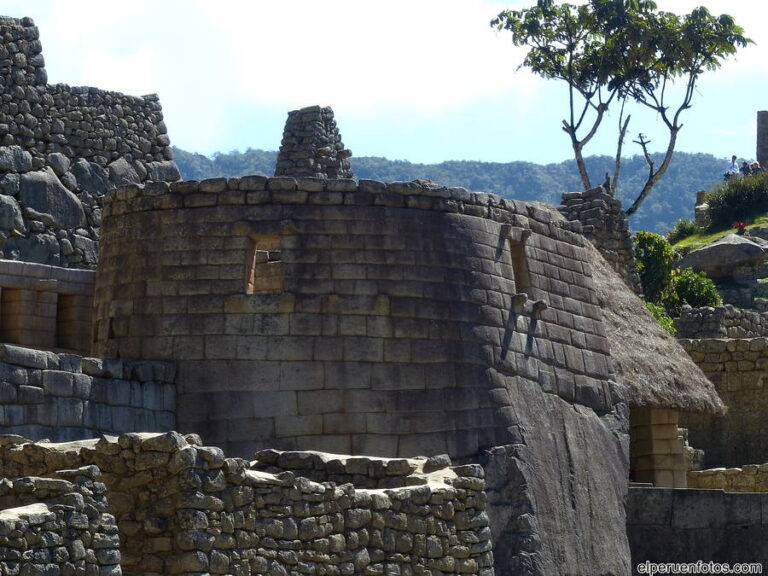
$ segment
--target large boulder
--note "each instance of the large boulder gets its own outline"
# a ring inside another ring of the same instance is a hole
[[[0,195],[0,231],[14,230],[21,231],[25,228],[22,216],[22,214],[17,202],[10,196],[4,195]]]
[[[51,168],[45,168],[44,170],[29,172],[22,175],[20,180],[19,199],[22,206],[44,216],[44,221],[49,222],[57,228],[73,229],[84,226],[86,222],[85,214],[80,200],[71,192],[64,187]]]
[[[734,269],[741,266],[754,264],[764,259],[768,254],[768,249],[763,240],[734,234],[729,234],[723,238],[704,247],[690,252],[679,262],[678,267],[683,268],[691,267],[695,270],[704,272],[712,278],[720,278],[732,276]]]
[[[113,183],[118,187],[133,184],[140,184],[142,180],[134,168],[123,156],[108,165],[109,176]]]
[[[26,237],[15,237],[9,238],[3,247],[4,254],[4,258],[57,266],[61,264],[59,241],[53,234],[47,233],[33,234]]]
[[[154,181],[162,181],[173,182],[182,179],[175,161],[156,161],[147,164],[148,174],[148,179]]]
[[[33,168],[33,164],[32,157],[30,153],[17,146],[12,146],[6,147],[0,147],[0,173],[12,172],[17,173],[30,172]]]
[[[89,193],[98,197],[103,195],[109,190],[115,187],[114,183],[110,179],[110,174],[106,169],[99,165],[81,158],[76,161],[72,166],[70,170],[77,180],[78,189]]]

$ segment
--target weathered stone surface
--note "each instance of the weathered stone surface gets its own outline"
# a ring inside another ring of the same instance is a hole
[[[0,147],[0,173],[10,172],[21,173],[29,172],[33,169],[32,162],[32,156],[26,151],[17,146],[12,146],[6,147]]]
[[[152,162],[147,164],[148,180],[172,182],[182,179],[175,163],[171,161],[161,161],[159,162]]]
[[[59,178],[69,171],[72,161],[63,154],[58,152],[49,154],[46,159],[48,164],[54,171]]]
[[[23,231],[25,228],[24,223],[19,205],[13,197],[5,195],[0,195],[0,230],[12,230]]]
[[[289,112],[276,165],[275,176],[295,176],[321,179],[352,179],[349,159],[352,153],[344,148],[331,107],[311,106]]]
[[[493,535],[496,574],[554,575],[579,574],[631,574],[629,547],[625,532],[624,499],[626,495],[628,471],[628,425],[623,404],[617,406],[617,411],[600,418],[592,411],[577,409],[555,396],[544,394],[536,386],[509,386],[509,390],[519,423],[520,438],[517,443],[490,449],[483,463],[488,495],[488,512]]]
[[[132,164],[122,157],[121,157],[108,165],[109,175],[111,181],[118,187],[133,184],[139,184],[141,179]]]
[[[765,515],[768,510],[768,494],[736,494],[713,490],[677,490],[643,487],[631,487],[627,501],[627,529],[634,564],[653,562],[730,563],[759,562],[768,556],[768,545],[765,538]]]
[[[72,174],[75,176],[79,189],[97,195],[102,195],[115,186],[110,180],[110,176],[106,169],[95,163],[81,158],[74,162],[71,169]]]
[[[251,467],[242,459],[225,458],[216,447],[188,445],[190,440],[174,432],[159,435],[138,433],[63,444],[31,443],[19,437],[0,436],[0,472],[6,480],[0,498],[0,557],[4,561],[20,549],[28,559],[46,559],[46,571],[68,573],[80,568],[85,559],[94,573],[119,574],[179,573],[248,574],[288,574],[298,565],[304,573],[381,574],[380,565],[390,565],[401,573],[416,574],[426,567],[469,575],[493,576],[493,557],[480,468],[468,466],[457,469],[447,467],[432,473],[427,484],[421,470],[423,459],[399,460],[402,477],[385,474],[391,460],[322,453],[302,453],[318,467],[302,470],[303,476],[278,467],[279,453],[265,451]],[[44,502],[56,496],[73,506],[55,513]],[[31,526],[46,526],[38,536],[21,530],[20,517]],[[10,504],[32,504],[24,511],[4,509]],[[98,515],[108,504],[118,517]],[[297,463],[299,452],[282,458],[287,463]],[[32,469],[51,478],[30,477]],[[55,521],[62,517],[69,521],[63,526]],[[65,568],[67,562],[81,562],[77,566]],[[26,567],[23,573],[39,573]]]
[[[63,186],[52,170],[50,168],[40,171],[26,173],[21,176],[19,198],[21,204],[47,216],[60,227],[71,229],[85,225],[85,214],[80,200],[71,192]]]
[[[679,262],[678,267],[682,268],[691,267],[698,271],[702,271],[713,278],[717,278],[731,276],[736,267],[763,260],[768,253],[768,249],[763,245],[748,237],[735,234],[731,234],[704,247],[690,252]]]
[[[26,237],[13,237],[8,239],[3,248],[4,256],[9,259],[20,260],[28,262],[52,265],[58,265],[60,262],[60,247],[57,238],[51,234],[39,233],[31,234]]]

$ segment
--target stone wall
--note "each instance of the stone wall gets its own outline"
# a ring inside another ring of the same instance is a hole
[[[157,96],[134,97],[87,87],[71,87],[64,84],[48,85],[38,31],[31,19],[0,18],[0,191],[0,257],[77,268],[94,268],[96,263],[102,201],[106,191],[118,185],[154,180],[178,180],[180,176],[172,158],[170,143]]]
[[[431,573],[494,574],[481,467],[473,466],[449,467],[449,460],[390,460],[346,457],[320,453],[306,454],[270,452],[260,454],[257,464],[271,471],[255,469],[242,459],[226,458],[219,448],[201,446],[196,438],[171,434],[130,434],[70,444],[31,443],[17,438],[0,446],[1,474],[12,477],[28,471],[49,476],[61,467],[97,465],[101,469],[108,509],[115,517],[119,531],[122,569],[127,574],[353,574],[380,574],[401,575]],[[326,472],[391,486],[367,490],[348,483],[337,485],[321,476],[320,461]],[[308,471],[321,483],[300,475]]]
[[[239,455],[265,447],[406,456],[447,452],[459,458],[477,454],[480,447],[503,445],[515,438],[516,422],[505,387],[526,381],[547,392],[602,412],[614,405],[609,386],[609,350],[581,236],[557,215],[537,207],[458,189],[432,187],[417,183],[246,177],[119,188],[105,207],[102,255],[96,282],[96,350],[98,355],[179,360],[178,425]]]
[[[710,489],[717,489],[729,492],[748,492],[753,493],[758,492],[763,493],[768,492],[768,464],[751,464],[735,468],[717,468],[705,470],[688,471],[688,484],[689,488]]]
[[[175,427],[175,406],[174,365],[167,362],[134,362],[117,359],[102,359],[82,357],[74,354],[47,352],[0,343],[0,433],[22,435],[34,438],[50,438],[61,441],[89,438],[106,433],[119,433],[133,431],[166,431]]]
[[[632,563],[635,568],[641,563],[714,562],[732,564],[762,562],[768,557],[768,542],[765,537],[768,514],[768,494],[736,494],[713,490],[685,490],[638,487],[630,487],[627,505],[627,529],[632,555]]]
[[[0,56],[3,97],[0,109],[0,146],[18,145],[38,156],[59,151],[71,160],[83,158],[105,167],[111,162],[123,157],[137,162],[146,173],[166,168],[152,164],[171,160],[170,142],[162,117],[161,107],[156,95],[136,97],[89,87],[71,87],[65,84],[48,85],[38,28],[30,18],[19,19],[0,17],[0,33],[2,37]]]
[[[59,472],[54,478],[24,477],[4,477],[0,483],[0,573],[10,575],[25,574],[98,574],[108,576],[121,575],[119,541],[113,515],[106,513],[105,487],[98,479],[99,471],[95,466]]]
[[[92,339],[92,319],[94,271],[76,270],[18,261],[0,260],[0,341],[24,346],[67,350],[85,354],[89,353]]]
[[[686,488],[687,457],[683,438],[679,437],[678,426],[679,414],[677,410],[633,407],[630,416],[630,478],[635,481],[652,483],[655,487]]]
[[[756,123],[757,127],[756,150],[756,158],[762,167],[768,166],[768,111],[758,111]]]
[[[725,416],[709,416],[698,414],[683,414],[680,424],[689,430],[690,445],[705,451],[703,463],[706,467],[731,466],[768,461],[768,432],[765,426],[765,420],[768,415],[768,403],[765,392],[765,383],[768,372],[768,338],[746,338],[742,339],[681,339],[680,343],[709,379],[714,383],[718,393],[729,410]]]
[[[683,306],[680,317],[675,321],[678,337],[693,339],[724,338],[751,338],[768,336],[768,313],[745,309],[737,308],[731,305],[714,307],[692,308],[688,306]]]
[[[275,176],[293,176],[337,179],[349,178],[353,176],[350,166],[351,151],[345,149],[335,121],[333,112],[330,107],[313,106],[289,112],[276,164]]]
[[[209,442],[224,445],[229,453],[248,456],[258,448],[303,449],[388,456],[449,453],[456,462],[479,461],[492,478],[489,493],[492,538],[504,547],[494,568],[504,574],[626,573],[629,563],[623,504],[628,470],[627,446],[628,412],[611,380],[610,352],[589,265],[594,254],[575,223],[544,207],[427,183],[247,177],[198,182],[157,183],[117,189],[105,207],[101,257],[96,284],[96,350],[109,357],[179,359],[177,420],[180,430],[198,432]]]
[[[632,242],[626,214],[622,210],[621,201],[611,195],[602,186],[582,193],[563,193],[562,204],[559,209],[567,220],[581,222],[584,235],[591,240],[611,266],[625,281],[628,286],[638,295],[642,295],[642,289],[634,257]]]

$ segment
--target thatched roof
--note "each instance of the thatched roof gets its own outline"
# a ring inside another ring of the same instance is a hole
[[[615,371],[615,379],[625,390],[625,395],[630,406],[677,409],[682,411],[723,414],[726,408],[713,385],[674,338],[663,330],[646,308],[643,301],[631,291],[595,248],[587,242],[587,249],[593,256],[591,260],[596,290],[603,306],[603,322],[610,345]]]

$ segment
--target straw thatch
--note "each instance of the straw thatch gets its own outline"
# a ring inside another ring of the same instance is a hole
[[[670,408],[683,411],[716,414],[724,414],[726,408],[713,385],[674,338],[663,330],[646,308],[644,302],[631,291],[595,248],[587,241],[587,249],[592,255],[591,260],[596,290],[603,307],[603,321],[610,344],[616,382],[624,388],[629,405],[635,407]]]

